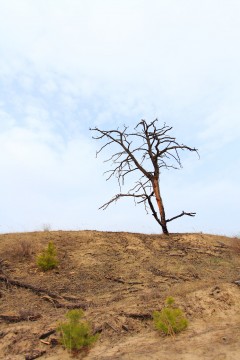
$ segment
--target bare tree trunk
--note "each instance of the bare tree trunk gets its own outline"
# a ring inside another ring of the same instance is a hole
[[[156,200],[158,207],[160,215],[162,229],[164,234],[169,234],[168,232],[166,220],[165,212],[162,199],[161,197],[159,185],[158,179],[155,177],[154,176],[153,183],[153,189],[156,199]]]

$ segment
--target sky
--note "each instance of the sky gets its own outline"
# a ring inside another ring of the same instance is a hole
[[[173,128],[171,133],[179,142],[199,149],[200,159],[192,153],[183,153],[183,169],[162,171],[160,184],[167,217],[170,218],[182,212],[196,212],[196,217],[183,217],[169,223],[169,232],[201,232],[234,236],[240,233],[239,209],[240,195],[239,185],[240,169],[240,4],[238,0],[85,0],[0,0],[0,229],[1,233],[43,230],[46,226],[54,230],[85,230],[124,231],[148,233],[160,233],[161,229],[150,213],[146,214],[143,205],[136,206],[131,199],[122,199],[104,211],[97,209],[119,191],[117,179],[107,181],[103,173],[112,166],[103,162],[111,153],[110,146],[96,158],[96,151],[102,144],[93,139],[89,128],[98,127],[105,130],[120,128],[125,125],[133,129],[142,118],[149,122],[158,117],[160,127],[165,123]],[[128,192],[127,181],[123,191]]]

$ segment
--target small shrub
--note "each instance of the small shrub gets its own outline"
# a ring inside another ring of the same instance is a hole
[[[84,348],[87,348],[95,342],[98,338],[98,334],[92,336],[91,326],[85,321],[81,321],[84,314],[82,310],[74,309],[67,312],[66,317],[68,320],[68,322],[60,323],[57,330],[60,334],[60,341],[63,346],[69,350],[74,351],[78,351]]]
[[[44,223],[43,226],[43,231],[45,232],[49,232],[51,229],[51,225],[48,223]]]
[[[41,270],[46,271],[55,268],[58,264],[59,263],[56,256],[57,255],[55,246],[51,240],[48,244],[47,248],[37,257],[37,264],[40,269],[41,267]]]
[[[155,327],[157,330],[161,330],[164,334],[169,335],[173,335],[180,332],[186,328],[187,328],[188,324],[188,320],[186,319],[184,314],[182,310],[178,308],[173,307],[175,301],[173,297],[168,297],[163,308],[160,312],[158,311],[154,311],[153,314],[153,318]]]
[[[32,256],[34,252],[34,249],[33,242],[29,240],[25,239],[20,239],[17,244],[14,246],[13,247],[14,256],[19,259],[30,259]]]

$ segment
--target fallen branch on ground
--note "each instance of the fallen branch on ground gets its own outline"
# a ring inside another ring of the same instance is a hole
[[[35,350],[30,354],[25,355],[25,360],[33,360],[38,358],[45,354],[47,352],[44,350]]]
[[[24,283],[17,280],[11,279],[5,276],[0,276],[0,281],[6,283],[6,284],[23,288],[30,290],[39,295],[39,294],[42,295],[43,293],[48,295],[52,297],[53,298],[64,298],[57,294],[49,291],[45,289],[40,288],[33,286],[34,285]]]
[[[90,303],[81,302],[77,303],[67,303],[62,301],[69,299],[69,297],[62,296],[58,295],[60,294],[54,293],[45,289],[39,288],[32,285],[21,282],[17,280],[11,279],[5,276],[0,276],[0,281],[5,283],[9,286],[10,285],[15,286],[29,290],[30,290],[39,296],[42,296],[42,299],[48,301],[58,308],[63,308],[72,309],[81,308],[85,311],[90,305]],[[77,299],[73,300],[76,301]]]
[[[56,332],[56,329],[52,329],[44,333],[39,336],[39,339],[44,339],[48,337]]]
[[[82,302],[80,303],[73,303],[61,302],[56,299],[57,298],[52,298],[52,297],[48,295],[45,295],[41,297],[42,299],[47,301],[54,305],[55,308],[59,308],[76,309],[80,309],[86,310],[90,305],[90,303],[88,304]]]
[[[148,313],[129,313],[121,312],[121,314],[119,315],[124,316],[130,318],[142,320],[148,320],[152,319],[152,314]]]
[[[105,276],[106,279],[116,282],[124,284],[133,285],[139,285],[144,283],[142,282],[133,281],[127,282],[129,281],[124,281],[123,279],[119,278],[115,278],[107,276]]]
[[[8,323],[14,323],[24,321],[34,321],[38,320],[41,316],[40,314],[32,315],[18,315],[20,316],[14,315],[8,315],[0,314],[0,323],[1,321],[1,320]]]

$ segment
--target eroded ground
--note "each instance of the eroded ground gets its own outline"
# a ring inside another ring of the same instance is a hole
[[[50,330],[56,329],[58,322],[64,319],[64,315],[69,308],[78,307],[84,308],[86,317],[92,324],[95,331],[100,333],[100,339],[87,354],[80,354],[79,358],[92,359],[171,359],[192,360],[197,359],[236,360],[240,358],[240,287],[233,282],[240,279],[240,251],[239,240],[204,234],[174,234],[169,237],[127,233],[109,233],[93,231],[65,232],[58,231],[0,235],[0,359],[19,360],[38,353],[45,352],[39,359],[71,359],[70,355],[54,342],[58,335],[54,333],[42,339],[38,338]],[[154,330],[151,318],[152,311],[161,309],[167,296],[174,296],[177,305],[184,310],[189,320],[189,328],[173,338],[165,337]],[[49,241],[53,241],[57,247],[60,264],[57,269],[44,273],[37,268],[35,260],[37,254],[47,245]],[[24,258],[22,249],[18,244],[27,244],[33,254]],[[24,288],[24,284],[30,287]]]

